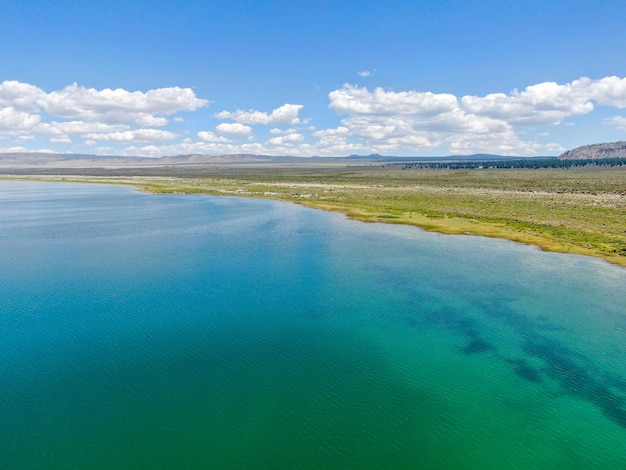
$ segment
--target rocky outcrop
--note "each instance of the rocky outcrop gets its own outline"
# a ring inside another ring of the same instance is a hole
[[[580,160],[593,159],[626,158],[626,141],[619,141],[619,142],[596,144],[583,146],[567,151],[559,156],[559,160]]]

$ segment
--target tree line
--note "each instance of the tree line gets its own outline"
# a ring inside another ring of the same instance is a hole
[[[531,158],[503,160],[465,161],[433,161],[398,163],[403,169],[480,169],[484,168],[505,169],[530,169],[553,168],[564,168],[594,166],[602,166],[607,167],[622,166],[626,166],[626,158],[609,158],[560,160],[556,158]]]

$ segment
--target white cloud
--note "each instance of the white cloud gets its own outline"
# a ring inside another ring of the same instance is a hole
[[[72,136],[85,137],[88,135],[113,133],[127,131],[130,126],[119,124],[114,125],[96,122],[74,121],[66,121],[64,122],[55,121],[51,122],[41,122],[36,126],[29,130],[31,137],[35,135],[42,136],[50,136],[50,142],[59,143],[72,143]]]
[[[348,135],[350,131],[349,127],[342,126],[338,126],[340,127],[328,129],[316,131],[314,134],[315,137],[322,139],[326,138],[330,138],[343,137]]]
[[[365,143],[361,142],[349,141],[351,139],[349,127],[339,126],[337,128],[333,128],[321,130],[314,132],[313,136],[318,139],[317,146],[317,153],[324,156],[332,156],[352,154],[362,152],[369,152],[369,148]]]
[[[399,91],[346,84],[328,94],[328,107],[338,115],[334,124],[326,129],[303,124],[307,121],[298,117],[304,105],[287,103],[269,112],[253,110],[222,111],[212,117],[231,121],[219,123],[212,131],[195,131],[187,114],[184,119],[176,114],[200,109],[208,105],[208,101],[197,97],[192,89],[175,87],[133,92],[120,89],[92,89],[73,84],[59,90],[48,93],[33,85],[9,80],[0,83],[0,143],[6,148],[21,148],[27,141],[32,148],[50,143],[74,149],[87,145],[116,154],[153,156],[181,153],[251,153],[306,156],[314,155],[333,156],[355,153],[378,153],[416,156],[421,153],[464,153],[485,152],[515,155],[524,154],[546,154],[563,150],[557,142],[539,143],[531,139],[546,140],[550,125],[572,126],[577,122],[571,118],[593,112],[596,107],[626,108],[626,78],[612,76],[595,80],[585,77],[563,84],[543,82],[510,92],[458,97],[452,94],[410,90]],[[602,122],[626,131],[626,117],[615,116]],[[267,137],[253,134],[253,125],[267,125]],[[181,129],[184,121],[189,128],[178,133],[168,130]],[[362,71],[361,76],[371,75],[374,71]]]
[[[509,95],[502,93],[490,94],[483,97],[473,96],[464,96],[461,100],[463,108],[468,112],[505,120],[511,124],[517,125],[560,124],[562,120],[570,116],[586,114],[594,111],[594,102],[600,105],[621,108],[626,108],[626,80],[613,76],[595,80],[584,77],[562,85],[552,82],[545,82],[530,86],[520,92],[514,89]]]
[[[339,114],[347,115],[340,124],[349,130],[349,136],[344,136],[344,142],[360,141],[375,149],[383,149],[390,152],[414,149],[415,153],[431,150],[441,146],[446,147],[453,153],[474,152],[489,152],[505,154],[533,154],[562,149],[560,145],[553,143],[542,144],[521,140],[515,130],[519,126],[558,125],[566,118],[591,112],[596,104],[621,108],[626,107],[626,79],[611,77],[595,80],[584,77],[562,85],[550,81],[533,85],[521,91],[513,90],[510,94],[497,93],[480,96],[465,96],[459,99],[453,95],[411,91],[391,92],[378,87],[371,92],[367,88],[347,84],[329,94],[329,108]],[[613,124],[621,128],[621,120],[613,120]]]
[[[277,135],[294,133],[298,131],[294,128],[283,129],[277,128],[272,128],[269,132],[272,134]]]
[[[626,131],[626,117],[622,116],[615,116],[606,119],[602,122],[605,124],[612,125],[616,127],[617,129]]]
[[[121,131],[129,129],[129,125],[117,124],[116,125],[97,122],[73,121],[66,121],[62,122],[56,121],[51,122],[43,122],[38,125],[36,131],[37,133],[47,135],[81,135],[89,133],[99,133]]]
[[[49,93],[42,101],[42,106],[44,110],[53,116],[67,118],[75,118],[113,123],[127,122],[131,121],[146,122],[157,120],[162,125],[163,121],[154,115],[168,115],[183,111],[192,111],[208,105],[208,101],[196,97],[194,92],[189,88],[172,87],[150,90],[144,93],[139,91],[130,92],[123,89],[108,89],[98,90],[91,88],[85,88],[74,83],[60,90]]]
[[[137,156],[156,157],[164,155],[197,154],[207,154],[211,155],[234,154],[244,153],[253,154],[262,154],[267,153],[267,149],[259,143],[247,143],[239,145],[230,143],[212,142],[193,142],[191,143],[182,143],[167,145],[149,145],[140,147],[134,146],[126,147],[120,154],[130,156]]]
[[[342,138],[344,143],[348,142],[348,137],[361,141],[374,151],[381,153],[406,150],[412,150],[416,153],[432,150],[450,141],[450,137],[456,135],[485,135],[500,136],[511,131],[510,126],[504,121],[468,114],[459,107],[457,98],[452,95],[415,92],[398,92],[388,91],[378,88],[371,92],[365,88],[346,85],[341,89],[330,93],[331,108],[351,115],[341,120],[341,132],[318,132],[314,134],[321,139],[320,145],[328,144],[328,139],[334,140],[333,147],[338,145],[338,137]]]
[[[62,137],[56,138],[58,137],[54,137],[50,138],[50,140],[51,143],[72,143],[72,140],[68,137]]]
[[[31,129],[38,125],[41,119],[39,115],[18,110],[11,106],[3,108],[0,108],[0,131],[5,130],[22,130]]]
[[[267,143],[271,145],[290,145],[296,143],[302,142],[305,138],[305,136],[299,133],[293,133],[282,136],[274,137],[270,139]]]
[[[12,80],[5,80],[0,85],[0,106],[4,106],[13,107],[24,111],[33,112],[38,111],[46,96],[45,92],[36,86]]]
[[[358,75],[365,78],[370,76],[375,72],[373,71],[366,70],[364,71],[357,72]]]
[[[166,141],[175,139],[178,135],[172,132],[168,131],[153,129],[137,129],[118,132],[100,133],[91,133],[84,136],[87,139],[95,141],[128,142],[143,142]]]
[[[591,98],[601,105],[622,108],[626,108],[626,78],[620,78],[615,76],[611,76],[598,80],[592,80],[587,78],[583,78],[577,81],[586,86],[588,86],[591,91]]]
[[[44,148],[32,149],[20,146],[14,146],[12,147],[0,147],[0,153],[19,153],[24,152],[45,153],[57,153],[53,150]]]
[[[519,138],[520,137],[510,128],[500,133],[496,134],[483,133],[485,134],[460,134],[450,135],[446,137],[446,143],[451,154],[468,154],[480,152],[513,156],[514,155],[532,155],[549,153],[553,153],[558,150],[563,152],[564,148],[555,143],[542,144],[531,141],[526,141]]]
[[[222,136],[218,136],[214,133],[209,131],[201,131],[197,133],[197,135],[202,141],[207,142],[229,142],[229,140]],[[191,140],[189,139],[185,139],[185,142],[191,142]]]
[[[515,90],[509,95],[501,93],[487,95],[483,97],[471,96],[464,96],[461,100],[463,108],[470,113],[505,120],[511,124],[522,125],[558,124],[566,117],[590,113],[594,108],[589,90],[583,90],[576,81],[565,85],[559,85],[553,82],[546,82],[527,87],[522,93]]]
[[[172,140],[179,136],[167,130],[150,129],[149,127],[161,127],[168,124],[168,119],[164,117],[183,111],[193,111],[208,105],[209,101],[195,97],[194,91],[188,88],[173,87],[131,92],[121,89],[108,89],[98,90],[80,86],[75,83],[62,89],[47,93],[35,86],[17,81],[5,81],[0,84],[0,132],[2,137],[22,140],[26,137],[32,139],[37,136],[48,137],[52,143],[69,143],[73,140],[71,136],[81,136],[87,140],[86,145],[101,140],[116,142],[146,142]],[[62,120],[48,120],[51,116]]]
[[[252,128],[248,126],[238,123],[222,123],[215,127],[218,133],[234,136],[244,136],[249,134],[252,132]]]
[[[407,91],[403,92],[386,91],[380,87],[371,92],[365,87],[354,86],[346,83],[341,89],[333,91],[329,94],[330,103],[329,108],[339,114],[384,115],[431,115],[454,110],[458,105],[456,96],[449,94],[435,94],[428,92]]]
[[[416,153],[433,149],[442,143],[442,134],[436,131],[418,128],[412,120],[403,117],[375,116],[358,116],[342,120],[342,124],[349,129],[349,135],[363,141],[377,153],[396,151],[407,148],[414,149]]]
[[[370,92],[367,88],[347,84],[329,94],[329,108],[340,114],[348,114],[341,121],[341,127],[348,130],[341,137],[341,143],[337,135],[318,132],[314,134],[320,139],[320,145],[325,145],[330,137],[334,140],[335,147],[354,142],[361,142],[370,149],[379,153],[408,152],[417,154],[443,147],[454,153],[477,152],[491,152],[509,155],[543,153],[560,145],[551,143],[545,144],[520,140],[514,127],[523,124],[556,123],[568,115],[586,113],[594,104],[590,102],[591,88],[587,87],[587,98],[581,89],[585,88],[573,82],[565,86],[549,83],[540,84],[529,87],[522,93],[515,91],[510,95],[494,94],[483,97],[463,97],[460,101],[455,95],[412,91],[395,92],[377,88]],[[613,94],[618,87],[612,86]]]
[[[164,126],[168,124],[168,120],[166,118],[153,116],[154,115],[145,115],[138,118],[134,121],[137,125],[149,127],[160,127]]]
[[[305,106],[297,104],[287,104],[275,109],[270,114],[254,110],[245,111],[239,110],[234,112],[224,111],[214,114],[217,119],[230,119],[242,124],[263,124],[268,125],[291,124],[298,124],[302,122],[298,117],[300,110]]]

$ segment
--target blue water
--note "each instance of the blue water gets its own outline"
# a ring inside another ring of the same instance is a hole
[[[461,469],[626,468],[626,270],[592,258],[549,253],[503,240],[433,234],[409,227],[354,222],[343,216],[270,201],[222,197],[141,194],[125,187],[0,181],[0,468],[450,468]]]

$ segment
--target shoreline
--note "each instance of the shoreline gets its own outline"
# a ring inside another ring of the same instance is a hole
[[[136,187],[139,191],[155,194],[199,194],[259,198],[290,202],[316,209],[342,213],[352,219],[364,222],[410,225],[428,231],[451,235],[460,234],[505,239],[524,244],[536,246],[545,251],[596,257],[618,266],[626,267],[626,256],[606,254],[597,249],[534,233],[532,229],[525,230],[513,227],[505,221],[487,221],[488,213],[482,220],[471,214],[465,217],[423,213],[417,210],[404,210],[395,206],[387,207],[382,204],[369,204],[364,196],[370,196],[372,192],[383,192],[418,191],[418,195],[452,191],[448,188],[424,187],[388,187],[377,185],[308,182],[260,181],[252,177],[244,181],[219,176],[202,178],[150,176],[30,175],[16,175],[2,174],[0,180],[56,182],[123,185]],[[320,196],[319,192],[340,192],[345,190],[357,192],[357,196],[343,201],[338,197]],[[536,194],[537,199],[551,197],[554,193]],[[482,197],[488,194],[488,190],[476,190],[476,194]],[[319,193],[302,193],[293,191],[311,190]],[[508,197],[513,194],[513,190],[504,193]],[[528,197],[529,192],[522,192],[523,197]]]
[[[626,267],[626,260],[615,257],[611,257],[598,254],[591,250],[580,247],[556,243],[527,233],[510,231],[494,225],[474,224],[467,220],[448,218],[439,220],[417,215],[406,218],[394,216],[390,217],[378,214],[356,213],[352,207],[332,207],[327,205],[296,201],[291,201],[315,209],[342,213],[351,219],[366,223],[379,223],[405,225],[413,226],[425,231],[449,235],[466,235],[502,239],[537,247],[543,251],[550,252],[588,256],[602,259],[614,265]]]

